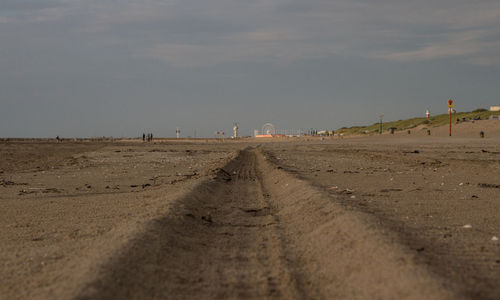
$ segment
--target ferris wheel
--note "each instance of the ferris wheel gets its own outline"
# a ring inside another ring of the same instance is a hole
[[[262,128],[262,134],[267,135],[275,135],[276,133],[276,131],[275,126],[271,123],[265,123]]]

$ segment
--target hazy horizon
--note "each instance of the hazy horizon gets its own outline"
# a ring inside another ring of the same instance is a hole
[[[292,0],[243,1],[233,0],[169,0],[99,0],[1,0],[0,9],[0,137],[86,137],[97,136],[136,137],[152,131],[155,136],[173,137],[178,126],[184,136],[212,137],[215,131],[224,131],[230,137],[234,121],[239,123],[241,135],[249,135],[268,121],[280,129],[336,129],[344,126],[367,125],[377,122],[381,113],[386,121],[425,116],[426,108],[434,115],[447,113],[447,99],[454,99],[456,111],[468,111],[500,104],[500,2],[491,0],[467,1],[462,0],[414,1],[379,0],[302,1]]]

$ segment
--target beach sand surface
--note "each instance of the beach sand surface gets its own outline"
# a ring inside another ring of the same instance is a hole
[[[455,135],[446,136],[446,127],[433,129],[430,137],[421,130],[363,137],[266,139],[174,141],[168,140],[151,143],[124,141],[104,142],[6,141],[0,142],[0,294],[2,299],[155,299],[159,298],[246,299],[347,299],[399,298],[414,299],[500,298],[500,260],[500,124],[489,120],[454,125]],[[481,130],[485,131],[485,138],[478,137]]]

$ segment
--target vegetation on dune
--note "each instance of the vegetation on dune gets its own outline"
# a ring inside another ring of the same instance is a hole
[[[381,125],[384,132],[393,128],[400,131],[414,128],[418,126],[423,125],[430,128],[445,125],[449,123],[449,114],[442,114],[431,117],[428,119],[424,117],[420,118],[414,118],[389,122],[385,122]],[[472,120],[480,118],[482,120],[488,119],[493,115],[500,115],[500,111],[494,111],[494,112],[484,109],[477,109],[471,112],[457,112],[452,114],[452,119],[454,123],[458,118],[461,122],[464,118],[467,120]],[[335,131],[336,134],[342,134],[346,135],[353,134],[371,134],[378,133],[380,128],[380,123],[377,122],[371,125],[363,126],[344,127]]]

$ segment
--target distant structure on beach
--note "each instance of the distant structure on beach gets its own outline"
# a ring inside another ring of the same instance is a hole
[[[255,133],[255,137],[259,138],[268,137],[274,137],[272,136],[276,135],[276,131],[275,126],[271,123],[265,123],[263,126],[261,132],[260,131],[260,135],[256,129]]]
[[[234,123],[233,130],[233,138],[237,138],[238,136],[238,132],[239,126],[238,128],[238,123],[236,123],[238,122]]]
[[[317,134],[317,131],[312,129],[308,130],[304,129],[276,129],[272,123],[265,123],[260,131],[256,128],[253,132],[253,136],[257,138],[276,137],[297,137],[305,135],[312,135]]]
[[[500,111],[500,106],[490,106],[490,111]]]
[[[180,138],[180,129],[178,126],[176,129],[176,137],[179,138]]]

